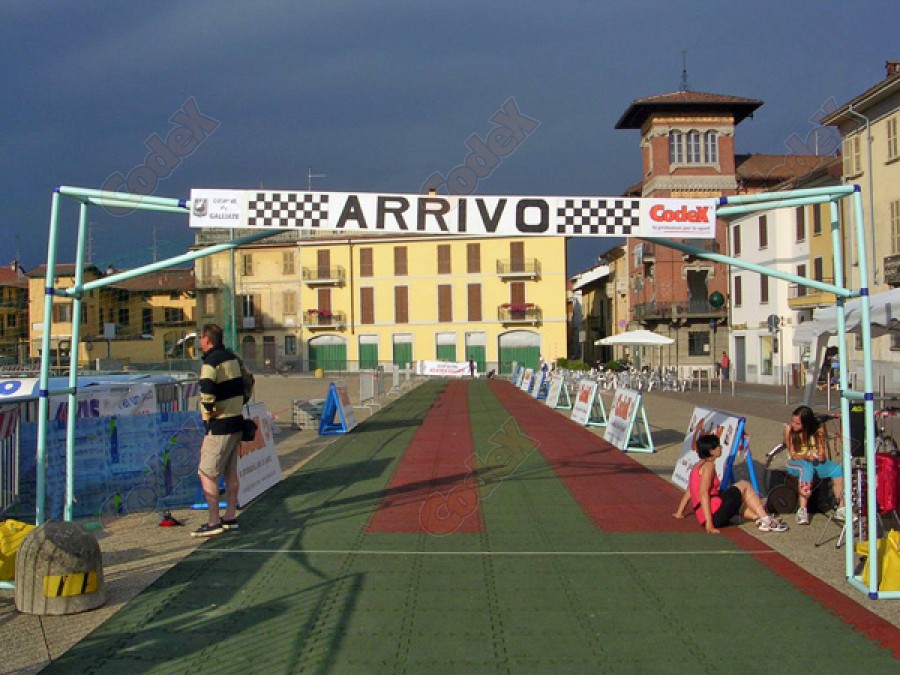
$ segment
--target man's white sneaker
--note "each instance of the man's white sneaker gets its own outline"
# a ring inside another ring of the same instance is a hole
[[[797,509],[796,516],[796,521],[798,525],[809,525],[810,521],[807,509],[802,507]]]

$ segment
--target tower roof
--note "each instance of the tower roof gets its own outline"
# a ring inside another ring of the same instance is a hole
[[[657,95],[634,100],[615,125],[615,129],[640,129],[651,114],[659,112],[674,113],[680,112],[694,114],[717,113],[732,113],[736,125],[752,114],[764,103],[759,100],[733,96],[684,90]]]

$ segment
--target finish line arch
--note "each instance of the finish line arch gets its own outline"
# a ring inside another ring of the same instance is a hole
[[[852,202],[850,213],[857,251],[860,279],[869,279],[859,186],[850,185],[708,199],[541,196],[482,196],[450,197],[431,195],[245,190],[192,190],[190,200],[142,196],[65,186],[55,189],[52,198],[45,285],[44,324],[39,386],[36,523],[45,521],[46,466],[49,396],[68,394],[70,407],[77,405],[77,357],[80,340],[80,322],[73,322],[68,388],[49,391],[53,296],[72,298],[74,317],[81,317],[81,300],[86,292],[248,244],[290,229],[307,229],[352,234],[360,232],[515,237],[540,236],[641,238],[688,254],[836,295],[840,382],[848,383],[847,336],[844,304],[848,299],[859,298],[864,375],[863,390],[841,390],[844,475],[850,475],[849,401],[864,401],[868,513],[875,513],[874,402],[869,294],[868,286],[853,290],[845,286],[840,240],[842,234],[837,202],[848,197]],[[717,219],[761,211],[825,203],[830,203],[832,244],[835,266],[835,284],[800,277],[686,244],[684,240],[714,238]],[[168,212],[188,217],[191,227],[215,227],[249,231],[237,239],[85,283],[83,277],[89,206]],[[79,202],[75,284],[69,288],[54,288],[60,203],[63,197]],[[873,598],[900,598],[900,591],[878,591],[879,571],[874,564],[867,585],[854,572],[854,539],[851,525],[845,552],[847,582]],[[71,521],[74,498],[74,446],[76,415],[67,419],[66,519]],[[876,518],[869,518],[869,560],[877,560]],[[851,480],[845,481],[845,503],[852,513]]]

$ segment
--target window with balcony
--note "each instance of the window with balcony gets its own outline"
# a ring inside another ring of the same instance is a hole
[[[807,268],[806,264],[801,264],[796,267],[796,275],[799,277],[806,278]],[[801,284],[797,284],[797,297],[804,297],[807,293],[807,287]]]

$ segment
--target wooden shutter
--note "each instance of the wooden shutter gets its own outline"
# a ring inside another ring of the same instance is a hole
[[[317,251],[317,279],[330,279],[330,250],[326,249],[321,249]]]
[[[467,284],[467,301],[468,321],[482,321],[482,305],[481,284]]]
[[[370,277],[374,276],[373,255],[373,248],[360,248],[360,276],[365,277]]]
[[[523,272],[525,269],[524,246],[524,242],[510,242],[510,259],[511,271],[516,272]]]
[[[448,284],[438,285],[438,322],[452,322],[452,287]]]
[[[480,243],[471,243],[467,245],[467,273],[481,273]]]
[[[451,250],[449,244],[439,244],[437,247],[437,270],[438,274],[451,274]]]
[[[395,323],[409,323],[408,300],[408,287],[404,286],[398,286],[394,288]]]
[[[395,276],[405,276],[408,274],[407,255],[407,248],[403,246],[398,246],[394,248],[394,272]]]
[[[361,287],[360,292],[361,318],[361,324],[374,324],[374,288],[370,287]]]
[[[525,298],[525,286],[524,282],[510,282],[510,303],[516,305],[524,305],[526,301]]]

